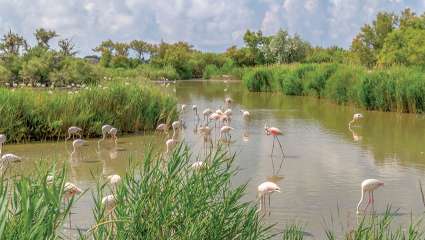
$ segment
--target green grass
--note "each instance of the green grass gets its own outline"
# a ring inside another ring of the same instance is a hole
[[[368,70],[364,67],[352,65],[333,64],[304,64],[282,65],[261,66],[243,69],[244,71],[242,79],[246,87],[251,91],[261,92],[268,91],[279,91],[287,95],[306,96],[313,96],[322,98],[326,98],[338,104],[354,104],[370,110],[391,111],[415,113],[425,113],[425,73],[419,69],[402,67],[394,67],[387,69]]]
[[[34,140],[54,140],[66,137],[68,127],[75,125],[83,128],[83,137],[93,137],[101,135],[101,125],[110,124],[118,128],[120,133],[131,133],[143,130],[151,130],[160,122],[169,122],[176,118],[176,99],[168,96],[155,87],[147,85],[113,83],[103,87],[93,87],[79,91],[78,93],[70,94],[66,91],[56,90],[52,92],[27,89],[17,89],[13,91],[0,88],[0,117],[0,132],[8,135],[8,142],[26,142]]]

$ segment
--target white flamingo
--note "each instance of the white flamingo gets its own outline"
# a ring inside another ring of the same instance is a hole
[[[250,118],[250,112],[245,110],[240,110],[240,111],[242,114],[243,120],[248,121]]]
[[[86,146],[88,144],[87,141],[86,141],[82,139],[77,139],[75,140],[74,140],[72,144],[73,146],[73,150],[71,154],[72,155],[76,153],[74,152],[78,151],[76,150],[83,146]]]
[[[98,144],[106,139],[107,135],[109,132],[113,127],[111,125],[107,124],[105,125],[103,125],[101,129],[102,133],[102,137],[98,142]]]
[[[7,169],[10,163],[16,163],[21,161],[22,159],[22,158],[14,154],[9,153],[1,156],[0,163],[0,169],[1,173]]]
[[[68,201],[69,202],[71,198],[75,197],[74,196],[79,194],[82,193],[82,189],[81,189],[74,184],[70,182],[66,182],[64,185],[64,201]],[[71,211],[69,214],[69,228],[73,227],[72,226],[71,219]]]
[[[230,131],[235,129],[229,126],[223,126],[220,130],[220,139],[224,136],[227,141],[227,138],[231,139]]]
[[[66,141],[70,139],[72,137],[73,139],[75,135],[77,135],[79,139],[80,137],[81,139],[81,134],[79,133],[83,130],[82,129],[76,126],[72,126],[68,128],[68,137],[64,140]]]
[[[365,117],[360,113],[357,113],[353,115],[353,119],[349,122],[349,126],[350,128],[352,124],[362,119],[363,118]]]
[[[164,123],[162,123],[158,125],[156,129],[157,131],[161,131],[165,133],[165,135],[168,131],[168,125]]]
[[[121,176],[117,175],[118,174],[115,174],[107,176],[107,179],[112,186],[116,186],[117,184],[121,182]]]
[[[266,202],[266,197],[268,197],[268,204],[270,209],[270,195],[274,192],[280,192],[280,187],[276,184],[272,182],[267,181],[262,183],[257,187],[258,198],[259,196],[260,200],[260,204],[259,211],[263,211],[262,210],[266,211],[267,207]]]
[[[116,199],[114,195],[110,194],[111,195],[108,195],[102,198],[102,201],[101,201],[103,205],[104,205],[106,210],[110,213],[112,212],[116,205]]]
[[[118,129],[113,127],[113,128],[110,129],[108,133],[110,136],[111,134],[112,139],[113,139],[115,144],[117,144],[117,139],[118,141],[117,135]]]
[[[368,194],[368,201],[364,211],[366,211],[370,204],[374,205],[374,196],[373,194],[375,190],[382,186],[384,186],[384,182],[376,179],[365,179],[361,184],[361,198],[357,206],[357,214],[361,213],[360,212],[360,208],[363,201],[366,193]]]
[[[210,108],[206,108],[202,113],[203,114],[203,118],[204,122],[206,120],[208,124],[209,117],[213,112]]]

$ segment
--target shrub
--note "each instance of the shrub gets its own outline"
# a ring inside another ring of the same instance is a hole
[[[272,91],[272,84],[271,84],[273,80],[272,75],[268,69],[259,67],[260,68],[254,68],[246,73],[243,77],[243,80],[246,85],[250,91],[258,92],[263,91]]]
[[[217,76],[219,73],[219,69],[214,65],[210,64],[206,66],[203,72],[203,79],[209,79],[214,76]]]

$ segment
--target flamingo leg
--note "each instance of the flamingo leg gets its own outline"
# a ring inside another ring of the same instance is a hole
[[[271,214],[271,198],[270,200],[271,196],[270,198],[271,194],[268,194],[268,199],[269,213],[269,217]]]
[[[282,143],[281,145],[280,141],[278,137],[276,137],[277,140],[281,150],[283,157],[285,154],[284,153]]]
[[[273,141],[272,148],[271,156],[273,156],[274,149],[275,143],[275,137],[273,137]]]
[[[368,193],[368,202],[365,208],[365,212],[366,212],[371,203],[371,195],[369,191]]]
[[[67,139],[66,137],[65,142],[71,138],[71,134],[69,132]]]

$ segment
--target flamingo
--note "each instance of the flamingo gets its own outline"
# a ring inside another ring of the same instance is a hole
[[[232,115],[232,109],[229,108],[225,110],[224,113],[226,116],[231,117]]]
[[[198,109],[197,105],[194,105],[193,104],[192,109],[194,113],[194,118],[199,121]]]
[[[166,124],[162,123],[158,125],[156,129],[158,131],[164,131],[162,132],[167,133],[168,129],[168,125]]]
[[[177,135],[176,134],[176,131],[181,129],[182,125],[182,121],[180,120],[178,121],[174,121],[172,124],[173,132],[173,136]]]
[[[209,120],[213,120],[215,121],[214,124],[214,128],[216,128],[216,121],[219,120],[220,120],[221,115],[220,115],[216,113],[211,113],[208,118]]]
[[[75,140],[74,140],[72,144],[73,146],[73,150],[71,154],[72,156],[76,151],[77,149],[83,146],[86,146],[88,144],[87,141],[86,141],[82,139],[77,139]]]
[[[270,208],[270,197],[273,192],[280,192],[280,187],[276,184],[272,182],[268,181],[261,183],[257,188],[258,197],[260,198],[260,206],[259,211],[263,210],[264,208],[264,212],[267,208],[266,207],[266,198],[268,195],[268,204]]]
[[[7,141],[7,138],[5,134],[0,134],[0,154],[1,156],[3,144]]]
[[[353,119],[349,122],[349,127],[351,127],[351,124],[360,120],[364,117],[361,113],[357,113],[353,115]]]
[[[207,125],[204,126],[200,125],[199,130],[201,134],[202,136],[203,134],[204,140],[204,146],[206,150],[206,146],[207,142],[210,142],[212,146],[212,142],[211,135],[212,129]]]
[[[192,170],[193,169],[196,170],[200,170],[205,167],[205,163],[202,161],[197,161],[195,162],[191,165]]]
[[[107,136],[107,135],[109,132],[113,127],[111,125],[107,124],[105,125],[103,125],[101,129],[102,133],[102,137],[98,142],[98,146],[100,143],[100,142],[104,141]]]
[[[266,123],[265,126],[264,125],[266,135],[272,135],[273,137],[273,142],[271,155],[273,155],[274,147],[276,139],[279,145],[283,155],[284,155],[284,153],[283,149],[282,144],[281,144],[278,136],[283,135],[282,131],[278,128],[274,127],[268,127]]]
[[[108,134],[112,136],[113,139],[115,144],[117,144],[117,141],[118,139],[116,135],[118,131],[118,129],[113,127],[114,128],[111,128],[108,133]]]
[[[171,139],[168,139],[166,142],[166,153],[169,153],[172,149],[178,142],[178,139],[177,141],[176,136],[175,131]]]
[[[181,107],[181,111],[182,113],[186,110],[187,106],[186,104],[182,104]]]
[[[214,112],[209,108],[205,109],[202,113],[203,115],[203,119],[204,121],[206,120],[208,124],[209,116]]]
[[[111,185],[116,186],[120,181],[121,183],[121,177],[119,175],[115,174],[107,176],[107,179]]]
[[[245,110],[240,110],[240,111],[242,114],[242,116],[245,121],[249,120],[250,116],[250,112]]]
[[[108,195],[102,198],[102,206],[103,204],[108,212],[112,212],[116,205],[116,199],[114,195],[110,194],[111,195]]]
[[[0,169],[2,173],[3,171],[3,170],[7,169],[8,165],[11,163],[16,163],[21,161],[22,159],[22,158],[14,154],[9,153],[1,156],[0,163]]]
[[[220,130],[220,138],[222,138],[223,134],[226,138],[226,140],[228,135],[231,140],[231,138],[230,131],[235,129],[229,126],[223,126]]]
[[[365,179],[361,184],[361,192],[362,190],[361,198],[357,206],[357,214],[361,213],[360,212],[360,207],[364,199],[364,196],[367,192],[368,194],[368,202],[364,210],[365,211],[366,211],[370,204],[374,205],[374,197],[373,192],[377,189],[382,186],[384,186],[384,182],[376,179]]]
[[[79,194],[82,193],[82,190],[74,184],[70,182],[66,182],[64,185],[64,200],[68,201],[69,202],[71,198],[75,197],[74,196]],[[69,227],[70,229],[72,225],[71,222],[71,211],[69,214]]]
[[[82,129],[76,126],[72,126],[68,128],[68,137],[64,140],[66,141],[70,139],[72,137],[73,139],[74,135],[77,135],[79,139],[80,137],[81,139],[81,134],[79,133],[83,130]]]
[[[231,105],[233,101],[232,98],[228,97],[226,99],[225,97],[225,102],[227,106],[230,106]]]

